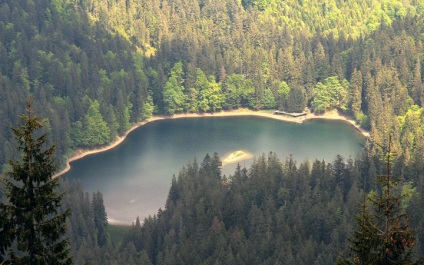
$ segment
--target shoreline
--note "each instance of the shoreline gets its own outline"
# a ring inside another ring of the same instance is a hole
[[[123,136],[118,136],[117,139],[106,146],[95,149],[76,149],[66,163],[66,167],[62,170],[54,175],[53,178],[57,178],[66,173],[71,169],[70,163],[86,156],[107,151],[117,146],[125,140],[129,133],[142,126],[155,121],[162,120],[185,118],[219,117],[246,116],[254,116],[290,122],[302,123],[307,120],[317,119],[336,120],[344,121],[355,127],[364,137],[369,138],[369,132],[362,128],[353,120],[341,114],[336,110],[332,110],[321,115],[316,115],[310,112],[305,116],[296,118],[287,116],[273,114],[273,112],[257,111],[246,109],[236,109],[238,110],[227,111],[223,111],[215,113],[183,113],[171,115],[162,115],[154,116],[143,121],[133,125]]]
[[[351,117],[339,113],[339,111],[335,109],[332,110],[321,115],[317,115],[312,113],[308,113],[306,116],[305,120],[312,119],[319,119],[334,120],[338,120],[346,122],[350,124],[358,130],[365,138],[369,138],[370,136],[370,132],[363,128],[354,120],[350,118]]]

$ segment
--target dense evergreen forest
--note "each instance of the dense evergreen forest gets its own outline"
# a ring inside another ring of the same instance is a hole
[[[124,0],[112,1],[90,0],[70,1],[36,0],[18,1],[6,0],[0,3],[0,118],[0,142],[4,143],[0,153],[0,165],[15,154],[10,127],[17,122],[17,115],[23,113],[23,100],[31,95],[35,97],[35,107],[41,116],[47,117],[50,124],[51,140],[58,143],[58,161],[62,163],[72,150],[105,145],[127,130],[132,123],[145,119],[154,114],[171,114],[181,112],[210,112],[245,107],[253,109],[284,109],[290,111],[301,111],[307,106],[318,114],[334,107],[351,115],[371,132],[371,143],[387,144],[387,134],[391,132],[404,165],[420,165],[424,155],[423,120],[422,41],[424,3],[420,1],[329,1],[322,2],[261,0],[251,1],[140,1]]]
[[[33,95],[35,112],[48,120],[49,141],[57,143],[57,161],[62,164],[74,149],[103,146],[129,129],[132,124],[156,114],[170,114],[188,112],[213,112],[240,108],[302,111],[306,106],[318,114],[334,108],[353,117],[371,133],[364,156],[347,160],[339,156],[329,164],[323,161],[297,163],[291,158],[281,161],[273,155],[258,157],[249,169],[238,169],[230,178],[220,174],[220,162],[216,155],[186,166],[172,182],[166,208],[143,222],[137,220],[121,246],[113,246],[107,231],[107,218],[101,193],[86,194],[78,184],[63,183],[62,188],[68,190],[63,207],[73,209],[68,222],[68,234],[72,241],[74,261],[78,264],[272,264],[328,264],[336,261],[338,255],[346,251],[346,237],[352,233],[355,211],[364,191],[378,190],[373,178],[384,171],[378,157],[380,146],[386,146],[390,134],[398,157],[394,173],[403,179],[402,189],[412,194],[411,199],[402,202],[409,211],[418,239],[417,255],[424,255],[424,110],[423,59],[424,1],[370,0],[364,1],[190,0],[107,0],[3,0],[0,4],[0,144],[0,166],[17,155],[10,128],[18,123],[18,115],[24,113],[26,99]]]
[[[105,232],[106,218],[101,193],[85,194],[79,185],[65,183],[64,189],[69,190],[65,207],[71,207],[73,213],[68,224],[74,250],[73,255],[78,265],[87,262],[91,264],[334,264],[342,253],[349,254],[346,244],[356,226],[354,220],[364,196],[364,189],[368,193],[372,190],[379,192],[374,174],[384,174],[385,165],[378,157],[370,158],[365,154],[349,160],[337,155],[331,163],[316,160],[298,163],[291,156],[282,161],[272,152],[256,159],[250,168],[237,168],[231,176],[221,176],[221,163],[217,155],[207,156],[199,163],[195,161],[182,168],[178,176],[173,178],[165,208],[155,216],[141,220],[137,219],[126,235],[120,246],[113,245]],[[407,210],[418,241],[414,255],[424,255],[424,181],[423,177],[401,182],[400,192],[404,195],[402,206]],[[399,173],[399,168],[394,168],[395,173]]]

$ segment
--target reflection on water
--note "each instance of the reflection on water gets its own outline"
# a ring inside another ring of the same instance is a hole
[[[256,156],[273,151],[282,159],[292,154],[297,161],[303,161],[307,159],[333,160],[336,154],[340,154],[346,157],[355,156],[362,148],[364,139],[360,133],[350,125],[340,121],[314,120],[302,124],[282,122],[275,120],[257,117],[215,117],[211,118],[198,118],[167,120],[152,122],[133,131],[121,145],[103,153],[92,155],[71,163],[71,169],[65,176],[69,178],[81,180],[85,189],[90,192],[99,191],[103,192],[105,204],[109,219],[122,222],[130,223],[138,216],[142,219],[147,216],[155,214],[160,207],[164,207],[171,180],[173,174],[177,175],[182,166],[196,158],[198,162],[202,161],[206,153],[212,154],[216,151],[220,156],[237,150],[246,150]],[[233,172],[237,164],[227,164],[222,170],[227,176]],[[254,158],[240,161],[240,165],[248,167]]]

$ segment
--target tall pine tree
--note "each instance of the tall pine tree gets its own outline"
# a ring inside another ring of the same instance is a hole
[[[424,264],[424,258],[413,261],[412,251],[416,244],[416,238],[414,234],[414,230],[410,228],[409,222],[409,218],[402,206],[401,200],[403,199],[404,195],[400,193],[398,187],[399,179],[391,175],[392,162],[394,158],[394,154],[391,149],[391,139],[389,136],[389,144],[384,157],[384,162],[386,166],[386,174],[377,177],[377,181],[380,185],[380,193],[372,193],[367,196],[364,195],[364,201],[361,211],[357,218],[358,229],[354,233],[350,247],[354,254],[353,259],[346,259],[338,261],[338,264],[373,264],[378,265],[401,264],[405,265],[420,264]]]
[[[72,260],[69,256],[68,240],[64,238],[66,217],[70,215],[69,209],[61,214],[59,209],[64,194],[56,194],[56,188],[58,184],[58,179],[51,179],[57,167],[54,161],[54,154],[55,146],[46,147],[47,134],[38,132],[43,127],[43,123],[38,116],[33,116],[31,99],[27,103],[27,113],[21,116],[22,124],[12,130],[18,145],[18,151],[22,154],[21,159],[9,162],[11,169],[3,180],[5,187],[8,202],[0,204],[1,220],[0,235],[0,262],[7,264],[71,264]]]
[[[97,193],[93,193],[93,198],[92,202],[94,214],[94,223],[96,231],[97,240],[98,246],[102,246],[106,245],[109,240],[109,235],[107,231],[108,221],[106,212],[103,201],[103,194],[98,191]]]

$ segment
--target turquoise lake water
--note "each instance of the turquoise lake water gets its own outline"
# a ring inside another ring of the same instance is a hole
[[[363,148],[365,138],[351,125],[341,121],[325,120],[309,120],[302,124],[292,123],[265,118],[250,116],[241,117],[217,117],[162,120],[149,123],[131,132],[123,143],[111,150],[89,156],[71,163],[71,169],[64,177],[81,181],[86,191],[91,192],[99,191],[103,193],[107,213],[110,221],[116,221],[124,223],[131,223],[138,215],[142,220],[145,216],[156,214],[159,208],[164,207],[173,174],[177,175],[180,169],[195,158],[201,163],[206,153],[212,154],[216,152],[221,156],[237,150],[247,151],[256,156],[273,151],[282,159],[292,154],[296,161],[301,162],[307,159],[312,160],[319,159],[331,162],[338,153],[347,158],[356,156]],[[228,164],[221,169],[228,176],[234,171],[236,164]],[[254,158],[239,162],[243,166],[249,167]]]

